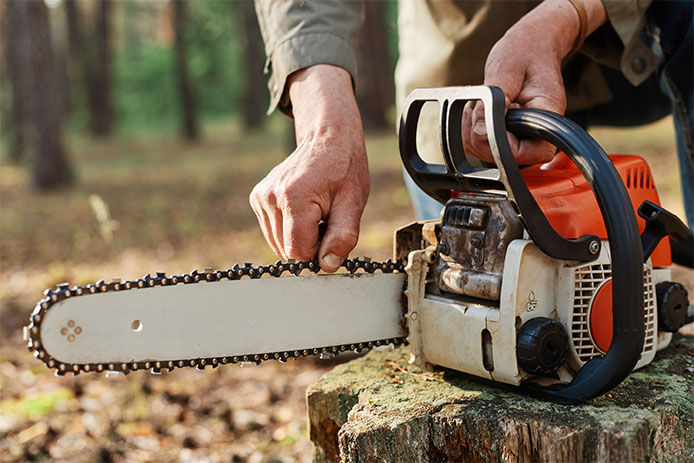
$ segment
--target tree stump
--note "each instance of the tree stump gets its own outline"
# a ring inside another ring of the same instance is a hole
[[[311,386],[307,394],[310,437],[314,444],[314,462],[437,462],[458,461],[549,462],[598,461],[633,462],[637,461],[664,462],[694,461],[694,336],[676,335],[671,345],[659,353],[650,365],[631,374],[623,383],[608,394],[578,406],[557,405],[520,394],[512,387],[447,370],[426,372],[408,364],[409,347],[375,350],[365,356],[336,367]]]

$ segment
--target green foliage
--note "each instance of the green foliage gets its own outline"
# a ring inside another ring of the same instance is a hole
[[[19,399],[9,399],[0,403],[0,413],[5,414],[22,416],[26,419],[38,419],[49,415],[54,409],[59,402],[66,401],[72,399],[73,395],[71,391],[65,388],[59,388],[50,392],[41,395]]]
[[[144,43],[135,50],[126,49],[115,53],[114,72],[114,97],[119,124],[127,128],[136,127],[170,126],[176,123],[178,110],[173,54],[169,48],[156,43]]]
[[[210,0],[203,2],[190,2],[190,20],[187,30],[188,38],[191,76],[195,86],[199,106],[202,117],[213,117],[236,112],[243,86],[243,59],[239,37],[241,33],[240,19],[236,11],[238,7],[237,3],[220,0]],[[261,78],[262,69],[258,69],[258,78]]]
[[[121,2],[121,13],[126,24],[126,37],[122,44],[114,49],[113,77],[114,87],[114,97],[119,127],[127,131],[138,130],[175,129],[179,123],[180,106],[175,71],[175,53],[173,39],[168,44],[155,34],[144,32],[136,26],[129,25],[128,21],[139,22],[151,28],[159,27],[156,21],[168,20],[168,3],[138,5],[135,1]],[[239,46],[240,20],[236,11],[238,3],[219,0],[209,0],[202,2],[188,2],[188,15],[186,27],[187,54],[190,78],[194,89],[198,114],[202,121],[237,114],[240,94],[243,90],[242,51]],[[72,122],[79,127],[84,126],[86,115],[79,110]],[[262,78],[262,70],[258,69],[258,78]]]

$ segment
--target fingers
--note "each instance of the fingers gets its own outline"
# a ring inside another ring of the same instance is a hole
[[[251,203],[267,241],[276,253],[285,259],[309,260],[319,255],[322,259],[321,268],[334,272],[357,242],[359,218],[368,197],[369,175],[361,121],[348,74],[345,89],[335,89],[336,80],[327,74],[305,88],[300,83],[308,84],[318,74],[310,73],[304,81],[294,83],[292,96],[298,144],[297,149],[269,172],[265,178],[255,187],[251,195]],[[320,254],[319,222],[325,217],[328,223],[324,242],[326,252]]]
[[[328,224],[326,233],[320,245],[319,256],[319,262],[322,269],[327,272],[335,272],[349,253],[357,244],[359,233],[359,225],[363,206],[350,195],[346,194],[342,194],[335,197],[330,212],[328,219]]]
[[[518,149],[514,155],[518,164],[525,165],[548,162],[552,160],[556,152],[556,147],[546,141],[538,140],[522,140]],[[547,95],[559,94],[563,96],[563,87],[549,92],[545,95],[536,97],[526,103],[525,107],[549,110],[559,114],[564,114],[566,107],[566,102],[565,98],[551,97]]]
[[[319,242],[319,224],[323,215],[320,205],[316,203],[310,203],[303,205],[299,202],[294,202],[291,208],[281,205],[271,200],[273,195],[264,195],[255,188],[251,195],[251,205],[258,219],[266,239],[275,253],[285,259],[309,260],[318,255],[321,268],[327,272],[335,272],[357,243],[359,234],[359,224],[364,205],[360,197],[345,192],[337,195],[333,201],[327,221],[327,229],[323,238]]]
[[[495,164],[489,143],[484,114],[484,107],[483,102],[479,101],[475,103],[471,102],[464,108],[462,123],[463,145],[465,152],[486,162]],[[513,155],[518,161],[519,141],[517,137],[509,132],[507,132],[508,141]],[[520,107],[515,103],[510,103],[507,97],[506,102],[506,107]]]
[[[484,149],[484,144],[486,140],[486,129],[484,126],[484,120],[480,121],[475,120],[474,111],[473,107],[482,105],[476,105],[472,102],[468,102],[463,110],[462,127],[461,129],[463,137],[463,146],[465,153],[473,156],[487,162],[494,163],[494,161],[487,143],[486,149]],[[484,141],[479,139],[480,136],[484,137]]]
[[[282,242],[278,243],[275,237],[275,228],[274,223],[276,222],[270,220],[267,214],[264,210],[260,210],[260,216],[263,219],[259,219],[263,233],[268,243],[276,254],[281,257],[284,257],[282,251],[281,243]]]
[[[259,183],[252,191],[249,197],[251,207],[257,218],[264,236],[266,240],[274,252],[279,256],[284,258],[282,251],[282,242],[277,240],[277,235],[276,231],[277,225],[277,221],[274,216],[271,218],[266,211],[271,211],[274,209],[268,201],[269,195],[263,191],[263,184]]]
[[[310,260],[316,256],[318,248],[318,225],[323,215],[320,206],[314,202],[298,200],[277,201],[277,196],[272,190],[267,192],[262,181],[252,192],[250,196],[250,203],[257,217],[266,240],[275,253],[283,259]]]
[[[519,23],[513,27],[494,45],[487,58],[484,75],[484,84],[500,87],[506,96],[506,109],[516,107],[546,109],[563,115],[566,109],[566,99],[561,72],[561,59],[553,54],[546,51],[552,49],[551,44],[544,43],[545,36],[535,34],[535,30]],[[509,142],[517,163],[523,165],[534,164],[551,160],[556,150],[549,143],[536,140],[523,140],[519,143],[516,138],[509,134]],[[469,144],[479,158],[479,153],[486,155],[487,137],[481,122],[484,116],[478,104],[472,116]]]
[[[282,225],[284,257],[299,260],[309,260],[314,258],[317,254],[319,242],[319,223],[322,218],[322,211],[318,204],[312,202],[306,205],[299,204],[291,209],[287,207],[283,210],[281,210],[283,223]]]
[[[518,165],[530,165],[540,163],[545,163],[551,161],[556,152],[556,147],[546,141],[540,140],[522,140],[518,149],[514,156]]]
[[[469,104],[464,108],[462,124],[463,144],[465,152],[486,162],[495,163],[489,144],[484,114],[484,105],[479,101],[474,104]],[[519,141],[517,137],[509,132],[507,132],[508,141],[513,155],[518,165],[529,165],[551,161],[556,152],[556,148],[548,142],[537,140],[525,140]],[[565,110],[565,99],[542,96],[528,101],[523,107],[545,109],[562,114]],[[518,102],[510,102],[507,96],[506,101],[506,109],[522,107]]]
[[[484,116],[484,104],[479,100],[475,105],[472,114],[472,127],[470,144],[473,151],[473,155],[488,162],[494,163],[494,161],[489,144],[485,117]]]

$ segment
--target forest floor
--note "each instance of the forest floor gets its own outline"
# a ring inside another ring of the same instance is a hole
[[[223,367],[203,372],[181,370],[157,376],[141,372],[107,378],[90,374],[58,378],[32,357],[22,343],[21,330],[43,290],[65,280],[79,285],[114,276],[130,280],[155,271],[177,274],[206,266],[225,269],[238,262],[270,263],[276,260],[263,238],[246,198],[255,183],[284,157],[285,122],[275,117],[263,131],[247,133],[231,120],[206,125],[203,140],[192,145],[166,133],[121,135],[104,142],[74,135],[69,141],[70,155],[78,177],[75,187],[41,196],[30,192],[27,168],[0,161],[0,453],[5,461],[50,460],[75,461],[213,461],[256,462],[311,461],[311,445],[307,438],[304,395],[307,386],[335,364],[306,358],[283,365],[272,362],[253,368]],[[388,133],[370,135],[367,140],[373,188],[363,219],[360,242],[353,255],[389,259],[394,229],[414,219],[402,178],[396,137]],[[683,218],[683,209],[670,119],[645,128],[628,130],[596,129],[593,134],[608,152],[641,154],[650,162],[663,205]],[[673,279],[685,282],[694,295],[694,272],[677,268]]]

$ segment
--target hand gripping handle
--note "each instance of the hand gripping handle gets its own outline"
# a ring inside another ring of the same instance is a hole
[[[611,251],[612,278],[613,336],[609,350],[604,357],[591,360],[585,364],[570,383],[546,387],[525,383],[525,389],[538,396],[561,403],[578,403],[603,394],[617,385],[631,372],[639,359],[644,341],[643,278],[642,251],[636,218],[626,189],[614,166],[600,146],[581,128],[565,117],[548,111],[533,109],[509,110],[504,121],[504,95],[500,89],[492,87],[455,87],[415,91],[408,97],[400,124],[400,149],[405,167],[418,185],[435,198],[445,200],[445,190],[480,191],[501,184],[518,207],[530,235],[541,250],[554,258],[574,260],[576,255],[585,254],[580,248],[598,238],[587,235],[578,240],[566,240],[554,231],[530,194],[515,163],[505,134],[506,128],[521,138],[539,138],[554,144],[569,156],[583,174],[594,193],[604,219]],[[485,121],[492,153],[499,169],[497,175],[464,166],[461,131],[462,110],[466,101],[481,100],[485,106]],[[425,101],[438,101],[441,109],[441,143],[446,165],[426,164],[416,151],[416,124]],[[554,247],[568,245],[564,252]]]
[[[414,181],[428,194],[444,204],[450,198],[452,190],[474,192],[506,190],[509,198],[517,206],[528,232],[538,247],[546,254],[557,259],[585,262],[596,259],[600,249],[600,240],[595,235],[585,235],[576,239],[565,239],[554,230],[528,189],[515,162],[507,137],[504,120],[505,100],[503,92],[498,87],[471,86],[424,89],[415,89],[406,100],[400,122],[399,135],[399,147],[404,166]],[[490,146],[497,168],[475,168],[467,162],[462,142],[461,124],[465,105],[469,101],[481,101],[484,105],[485,120]],[[438,102],[440,110],[440,143],[445,165],[426,163],[419,154],[417,147],[417,127],[423,106],[428,102]]]

